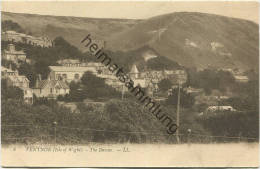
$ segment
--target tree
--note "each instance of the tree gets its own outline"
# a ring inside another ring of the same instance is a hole
[[[259,120],[259,111],[257,110],[258,111],[238,112],[220,112],[216,115],[208,114],[209,115],[204,115],[200,117],[200,123],[203,124],[204,128],[210,131],[212,135],[234,136],[239,137],[237,136],[246,137],[253,137],[258,138],[259,136],[258,128]],[[254,141],[256,140],[252,140],[250,141]]]
[[[165,92],[172,87],[172,82],[168,79],[162,79],[158,84],[159,89],[164,92]]]
[[[190,108],[194,105],[195,101],[194,96],[193,96],[190,94],[186,93],[183,89],[182,87],[180,90],[180,105],[185,108]],[[167,98],[166,103],[166,104],[171,105],[177,106],[178,94],[178,88],[174,88],[176,89],[173,89],[172,94]]]
[[[11,30],[21,33],[24,33],[25,32],[23,28],[17,23],[12,21],[13,20],[4,20],[6,21],[2,21],[2,31],[6,31]]]
[[[147,67],[153,70],[157,70],[172,69],[180,69],[182,68],[178,63],[171,60],[163,56],[159,56],[155,58],[153,58],[147,61]]]
[[[55,46],[55,49],[60,56],[62,56],[62,58],[75,58],[73,59],[77,58],[77,59],[81,57],[80,56],[84,55],[79,51],[79,49],[72,45],[68,42],[62,37],[58,36],[60,37],[56,37],[53,42],[54,42]]]
[[[228,88],[233,88],[234,84],[235,84],[235,80],[233,76],[230,72],[222,71],[221,70],[219,71],[215,69],[206,69],[202,71],[197,72],[195,69],[189,69],[187,70],[188,74],[188,77],[186,85],[189,86],[191,86],[199,88],[203,88],[206,94],[210,95],[213,89],[217,89],[221,91],[222,92],[226,92]]]
[[[7,99],[23,100],[24,96],[23,91],[19,88],[15,86],[8,86],[7,84],[7,80],[3,79],[1,81],[1,95],[2,99],[6,99],[9,100]]]
[[[112,87],[106,84],[104,79],[100,78],[96,76],[91,72],[85,72],[82,77],[81,80],[82,87],[81,87],[83,95],[85,96],[92,99],[103,98],[109,97],[110,98],[117,97],[121,96],[119,95],[121,94]]]
[[[29,86],[32,87],[34,86],[37,78],[37,75],[33,69],[34,68],[30,65],[26,63],[22,63],[18,69],[19,74],[24,75],[27,77],[30,82]]]
[[[81,79],[82,84],[86,86],[100,88],[98,87],[102,87],[104,88],[106,84],[105,83],[104,79],[98,77],[93,74],[92,72],[88,71],[84,73]]]

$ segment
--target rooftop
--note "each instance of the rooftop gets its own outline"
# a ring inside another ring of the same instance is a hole
[[[81,66],[77,67],[73,67],[61,66],[49,66],[49,67],[51,71],[60,72],[84,72],[89,71],[96,72],[96,69],[93,67],[79,67]]]
[[[35,88],[42,89],[49,85],[51,89],[52,88],[58,88],[69,89],[69,87],[66,83],[66,82],[59,80],[52,80],[46,79],[48,80],[42,80],[38,82],[40,83],[36,84]]]

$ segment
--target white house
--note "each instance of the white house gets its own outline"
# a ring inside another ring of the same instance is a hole
[[[82,77],[85,72],[89,71],[93,73],[93,74],[97,74],[97,71],[95,67],[76,67],[58,66],[49,66],[50,71],[49,78],[52,80],[64,80],[70,83],[72,81],[79,81],[81,77]]]
[[[209,106],[206,110],[206,112],[210,112],[223,111],[238,111],[231,106]]]
[[[249,81],[248,77],[244,75],[238,75],[234,76],[234,77],[237,82],[245,83]]]

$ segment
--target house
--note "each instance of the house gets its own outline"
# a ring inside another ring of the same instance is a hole
[[[51,47],[53,42],[47,37],[36,37],[29,35],[23,34],[25,33],[20,33],[13,31],[5,31],[7,32],[2,32],[2,39],[3,41],[14,42],[18,42],[26,44],[29,44],[37,46],[46,47]]]
[[[37,46],[46,47],[51,47],[52,45],[52,41],[47,37],[35,37],[27,35],[26,38],[26,43],[29,44]]]
[[[22,51],[18,51],[16,50],[14,45],[12,44],[8,44],[7,50],[4,50],[3,53],[3,59],[11,61],[17,64],[20,62],[18,61],[26,62],[26,54]]]
[[[84,66],[84,63],[81,62],[77,59],[61,59],[63,60],[58,60],[57,63],[63,66],[72,67],[79,67]]]
[[[249,81],[249,79],[245,74],[244,76],[244,72],[242,70],[238,69],[232,69],[228,68],[230,69],[219,69],[223,71],[230,72],[233,76],[236,82],[245,83]]]
[[[184,91],[189,94],[194,94],[195,95],[202,94],[204,90],[200,88],[193,88],[189,86],[190,87],[184,88]]]
[[[163,71],[164,77],[168,79],[174,84],[184,84],[187,80],[187,74],[185,70],[179,69],[177,70],[165,70]]]
[[[223,111],[233,111],[233,112],[238,110],[235,109],[231,106],[209,106],[206,110],[206,112],[210,112]]]
[[[5,79],[6,79],[8,87],[9,86],[15,86],[19,88],[23,91],[24,97],[24,101],[29,104],[32,104],[33,102],[33,92],[31,88],[29,88],[29,80],[24,76],[23,75],[19,75],[17,70],[13,71],[11,68],[9,69],[2,66],[1,68],[2,78]]]
[[[3,41],[14,42],[24,42],[25,38],[25,34],[20,33],[13,31],[5,31],[7,32],[2,32],[2,39]]]
[[[63,95],[69,94],[70,90],[70,89],[66,82],[59,80],[50,80],[52,79],[41,80],[40,78],[38,79],[37,79],[35,87],[33,89],[33,93],[38,97],[45,97],[53,99],[55,99],[60,95],[65,96]]]
[[[143,88],[146,88],[148,85],[148,80],[143,77],[141,77],[141,75],[138,69],[137,70],[137,66],[134,64],[131,69],[129,74],[132,81],[133,79],[135,87],[137,85],[138,85]]]
[[[6,68],[2,66],[1,68],[2,78],[7,80],[7,85],[10,86],[14,86],[22,88],[29,88],[29,80],[27,79],[28,78],[22,75],[19,75],[17,70],[14,71],[14,70]]]
[[[182,84],[186,82],[187,80],[187,74],[185,70],[181,70],[181,69],[179,70],[152,70],[140,73],[140,77],[148,79],[154,83],[158,83],[162,80],[164,79],[168,79],[174,84]]]
[[[7,77],[12,76],[16,76],[14,75],[18,76],[18,71],[16,70],[12,70],[11,66],[10,64],[10,68],[7,68],[3,66],[1,66],[1,74],[2,78],[6,79]]]
[[[23,90],[24,98],[24,102],[29,104],[33,104],[33,90],[31,88],[27,87],[21,87],[19,88]]]
[[[79,66],[81,67],[76,67],[58,66],[49,66],[50,71],[49,78],[52,80],[63,80],[70,83],[72,81],[79,81],[85,72],[89,71],[96,75],[97,73],[97,71],[95,67],[85,67]]]
[[[86,69],[90,69],[92,70],[96,69],[97,76],[101,77],[102,78],[111,78],[106,76],[109,76],[113,74],[112,72],[108,70],[108,68],[104,66],[104,64],[97,62],[83,62],[77,59],[61,59],[63,60],[58,60],[57,63],[63,66],[70,67],[90,67]]]
[[[15,86],[21,88],[29,88],[29,80],[27,79],[28,78],[22,75],[16,75],[14,76],[9,76],[7,79],[8,84],[12,86]]]
[[[248,77],[244,75],[236,75],[234,76],[235,80],[236,81],[241,83],[245,83],[249,81]]]

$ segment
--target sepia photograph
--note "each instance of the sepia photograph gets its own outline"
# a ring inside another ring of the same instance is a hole
[[[8,167],[252,167],[259,167],[259,2],[254,1],[103,1],[1,1],[1,167]]]

